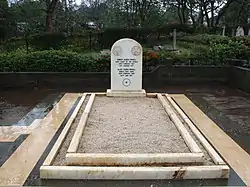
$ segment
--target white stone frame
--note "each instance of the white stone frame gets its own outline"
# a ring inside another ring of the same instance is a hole
[[[177,116],[172,110],[167,102],[161,94],[157,94],[157,97],[164,108],[166,110],[167,114],[174,123],[175,125],[191,152],[192,153],[180,153],[148,154],[96,154],[77,153],[78,146],[84,130],[92,106],[96,95],[92,93],[84,111],[82,115],[79,123],[77,127],[66,154],[66,161],[67,165],[77,165],[108,166],[125,166],[129,165],[133,166],[150,165],[176,165],[176,163],[202,163],[204,155],[199,147],[180,121]]]
[[[148,97],[157,97],[162,104],[174,124],[180,125],[178,117],[171,108],[171,106],[177,111],[187,124],[191,130],[204,147],[214,161],[215,165],[207,166],[180,166],[176,167],[172,166],[168,167],[159,167],[155,166],[147,167],[106,167],[104,166],[119,165],[121,166],[131,164],[131,166],[137,166],[145,162],[148,166],[152,163],[157,163],[160,165],[173,165],[181,162],[198,163],[203,159],[203,152],[181,153],[153,154],[94,154],[76,153],[76,152],[83,130],[96,95],[101,95],[105,97],[106,93],[85,93],[79,102],[70,118],[56,142],[40,169],[40,177],[44,179],[121,179],[125,180],[146,179],[204,179],[225,178],[229,178],[229,168],[222,159],[189,119],[168,95],[164,95],[164,97],[160,94],[147,94]],[[87,94],[91,94],[89,101],[85,108],[84,113],[81,118],[82,124],[78,126],[72,139],[75,137],[76,142],[71,142],[72,147],[67,150],[76,151],[66,153],[66,161],[69,164],[79,164],[79,166],[53,166],[52,164],[61,146],[69,131],[70,127],[83,103]],[[177,127],[181,134],[188,138],[185,127],[183,125]],[[192,139],[191,141],[183,139],[189,142],[188,147],[193,146],[193,150],[200,151],[196,147],[196,142]]]

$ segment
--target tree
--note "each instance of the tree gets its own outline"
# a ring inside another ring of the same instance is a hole
[[[5,36],[6,37],[8,21],[8,4],[7,0],[0,0],[0,39],[3,40],[4,40]]]
[[[15,20],[15,25],[17,28],[19,24],[20,25],[23,27],[25,26],[26,27],[22,29],[26,32],[34,33],[39,32],[44,30],[45,23],[44,25],[45,12],[41,9],[43,9],[46,7],[40,1],[26,0],[22,0],[24,1],[15,2],[17,3],[11,5],[10,10],[12,14],[13,20],[14,22]]]
[[[53,31],[53,16],[56,6],[58,2],[58,0],[45,0],[46,2],[46,30],[48,33],[52,33]]]

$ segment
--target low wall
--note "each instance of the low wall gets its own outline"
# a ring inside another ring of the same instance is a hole
[[[229,85],[230,85],[237,88],[249,93],[250,93],[250,70],[249,68],[237,67],[235,66],[230,69],[230,74],[228,81]]]
[[[54,89],[62,88],[81,87],[94,89],[105,89],[110,88],[110,72],[90,73],[92,72],[75,73],[67,72],[69,73],[53,72],[28,72],[14,73],[4,72],[0,74],[0,88],[27,87],[44,87]],[[230,67],[206,66],[159,66],[151,72],[143,73],[143,88],[147,89],[154,88],[159,88],[167,85],[174,84],[186,84],[216,82],[226,82],[228,79],[228,75]]]

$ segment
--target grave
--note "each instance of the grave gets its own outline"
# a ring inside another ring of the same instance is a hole
[[[127,38],[116,41],[113,45],[111,49],[111,89],[107,89],[107,96],[115,96],[138,97],[146,97],[146,92],[142,88],[142,58],[143,52],[142,47],[139,43],[132,39]]]
[[[236,37],[244,36],[244,29],[242,27],[238,26],[236,32]]]
[[[131,180],[154,179],[224,179],[229,177],[229,168],[220,156],[173,99],[171,95],[155,93],[147,93],[142,88],[142,48],[139,43],[131,39],[121,39],[114,44],[111,50],[111,88],[105,93],[81,93],[77,103],[62,132],[50,152],[40,169],[40,177],[43,179],[66,179]]]

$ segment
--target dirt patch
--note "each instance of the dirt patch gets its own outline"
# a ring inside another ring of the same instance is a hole
[[[93,153],[186,153],[190,152],[183,139],[173,123],[166,114],[165,110],[156,98],[120,98],[100,97],[96,97],[82,137],[80,143],[78,150],[78,152]]]

